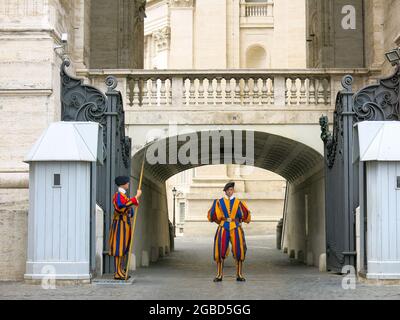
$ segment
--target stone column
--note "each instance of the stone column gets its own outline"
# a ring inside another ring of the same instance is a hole
[[[170,15],[171,37],[171,52],[174,52],[174,56],[171,58],[169,67],[172,69],[192,69],[194,66],[194,24],[193,18],[194,10],[194,4],[193,0],[170,0]],[[184,24],[185,28],[181,28]]]
[[[130,45],[133,52],[133,56],[132,67],[138,69],[144,69],[144,50],[143,46],[144,42],[144,19],[146,16],[145,12],[146,2],[145,0],[135,0],[135,6],[134,10],[135,14],[133,18],[134,19],[133,26],[133,41],[130,42]]]
[[[74,28],[73,35],[74,41],[74,50],[70,54],[76,69],[83,69],[89,67],[90,53],[90,18],[92,2],[91,0],[78,0],[74,2],[76,6],[74,14]]]
[[[144,62],[143,50],[144,40],[144,29],[145,7],[146,2],[143,0],[116,0],[112,1],[106,0],[97,0],[92,4],[91,11],[91,28],[90,39],[91,43],[90,68],[128,69],[133,68],[142,69]]]

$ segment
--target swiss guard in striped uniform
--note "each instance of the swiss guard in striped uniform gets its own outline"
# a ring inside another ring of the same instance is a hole
[[[114,213],[113,220],[110,228],[109,241],[109,249],[110,247],[109,255],[114,257],[114,262],[115,270],[114,279],[119,280],[125,280],[125,276],[124,263],[130,247],[132,224],[131,222],[134,214],[134,210],[133,207],[139,205],[138,200],[142,194],[141,190],[138,190],[136,196],[133,198],[128,198],[126,194],[129,187],[129,177],[123,176],[115,178],[115,183],[118,187],[118,192],[115,193],[113,197]]]
[[[214,200],[212,206],[208,212],[208,221],[217,223],[219,225],[214,240],[214,259],[217,263],[217,275],[214,280],[214,282],[220,282],[223,278],[224,259],[229,255],[229,243],[231,244],[233,256],[236,261],[237,266],[236,271],[237,281],[245,281],[242,272],[242,266],[245,259],[246,251],[247,250],[244,233],[242,227],[242,223],[250,223],[251,219],[250,211],[245,203],[234,196],[234,192],[235,182],[230,182],[224,187],[225,197],[218,200]]]

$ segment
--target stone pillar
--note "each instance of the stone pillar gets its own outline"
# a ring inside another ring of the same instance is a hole
[[[134,19],[133,28],[133,41],[130,41],[130,48],[132,49],[133,55],[132,67],[136,69],[144,69],[144,50],[143,46],[144,42],[144,19],[146,16],[145,12],[146,0],[135,0],[135,6],[134,11],[135,13],[133,19]]]
[[[91,11],[91,28],[90,39],[91,43],[90,68],[132,69],[130,68],[142,69],[144,62],[144,55],[143,51],[144,39],[144,29],[145,7],[146,2],[143,0],[118,0],[114,1],[104,0],[97,0],[92,4]]]
[[[231,69],[235,69],[240,68],[240,0],[232,0],[232,2],[227,2],[227,30],[228,28],[227,37],[227,50],[228,54],[227,59],[227,67]]]
[[[169,67],[172,69],[192,69],[194,66],[193,56],[194,57],[194,18],[193,19],[194,5],[193,0],[170,0],[170,15],[171,37],[171,52],[174,52],[174,56],[171,58]],[[185,28],[181,27],[185,24]]]
[[[73,32],[74,42],[74,50],[70,54],[74,65],[76,69],[83,69],[89,67],[90,53],[90,18],[92,2],[91,0],[78,0],[74,2],[76,6],[73,19],[74,19],[74,28]]]

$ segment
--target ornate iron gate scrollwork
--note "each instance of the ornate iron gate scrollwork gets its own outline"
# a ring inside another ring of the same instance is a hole
[[[92,182],[96,187],[96,194],[95,198],[97,203],[104,211],[104,236],[103,273],[112,273],[114,268],[111,258],[107,255],[108,245],[108,237],[113,211],[111,200],[116,188],[114,182],[114,178],[119,175],[125,175],[130,176],[131,168],[131,139],[125,135],[125,117],[122,96],[120,92],[116,90],[117,84],[117,79],[111,76],[106,78],[107,92],[104,94],[98,89],[92,86],[84,84],[83,80],[70,76],[66,70],[70,65],[70,61],[66,60],[62,62],[61,71],[61,91],[62,121],[92,121],[101,124],[103,133],[103,164],[95,166],[92,171]],[[92,246],[91,250],[93,251],[94,241],[94,226],[95,218],[93,212],[92,219]]]
[[[390,77],[380,80],[378,84],[368,86],[353,94],[352,89],[353,78],[349,75],[343,78],[342,82],[343,90],[338,93],[334,115],[333,133],[329,132],[328,118],[325,116],[320,118],[321,132],[321,138],[324,142],[326,167],[325,171],[326,189],[325,195],[326,209],[326,240],[327,264],[328,270],[341,273],[344,266],[349,265],[355,266],[356,262],[355,229],[355,210],[359,205],[359,172],[358,163],[353,163],[353,130],[354,124],[364,121],[392,121],[400,119],[399,97],[400,87],[400,70],[398,66],[395,73]]]

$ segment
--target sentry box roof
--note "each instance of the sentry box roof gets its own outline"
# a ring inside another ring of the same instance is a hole
[[[366,121],[355,124],[355,126],[358,130],[358,149],[361,162],[362,161],[400,161],[400,121]]]
[[[97,123],[93,122],[57,122],[51,124],[36,142],[23,162],[65,161],[76,161],[91,162],[102,161],[102,147],[98,146],[102,144],[101,126]]]

